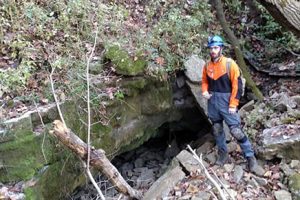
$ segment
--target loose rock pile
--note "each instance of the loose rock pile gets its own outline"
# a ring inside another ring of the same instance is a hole
[[[241,110],[241,115],[245,124],[244,125],[244,129],[255,145],[259,155],[265,159],[269,160],[276,157],[283,158],[300,159],[300,153],[299,155],[300,145],[300,95],[289,97],[287,93],[281,93],[279,94],[275,92],[269,99],[262,103],[245,105]]]
[[[3,200],[21,200],[25,199],[25,194],[23,193],[24,189],[25,186],[31,183],[31,181],[25,182],[22,181],[14,184],[10,184],[4,185],[0,183],[0,199]]]
[[[222,167],[216,166],[214,164],[216,157],[216,148],[208,149],[204,154],[204,164],[211,175],[219,184],[223,189],[225,195],[230,199],[230,196],[236,199],[267,199],[286,200],[294,198],[295,199],[299,198],[299,167],[300,169],[299,160],[286,160],[267,162],[259,161],[266,171],[263,177],[259,177],[249,172],[246,166],[246,163],[237,144],[233,141],[229,143],[230,149],[230,161]],[[216,199],[215,195],[220,199],[219,195],[213,184],[208,180],[203,171],[189,152],[183,151],[174,159],[178,161],[182,167],[181,170],[186,172],[186,176],[182,178],[171,188],[164,188],[169,193],[163,192],[159,193],[161,199],[191,199],[195,200],[206,199]],[[150,191],[156,191],[165,185],[162,183],[158,185],[155,182],[153,185],[145,195],[145,199],[156,199],[157,194]],[[172,182],[175,177],[169,177],[169,179],[164,179],[164,182]],[[205,146],[211,145],[206,143]],[[171,170],[175,170],[177,166]],[[183,154],[186,156],[179,156]],[[158,180],[157,182],[162,182]]]
[[[153,144],[153,140],[151,145],[146,144],[134,150],[118,156],[113,160],[113,164],[117,167],[121,174],[124,178],[132,187],[141,191],[146,192],[155,181],[165,173],[167,169],[172,158],[178,154],[180,150],[175,139],[168,144],[160,144],[159,148],[157,145]],[[99,175],[97,181],[107,199],[117,199],[119,194],[113,187],[105,177]],[[96,192],[93,186],[90,184],[83,189],[81,188],[73,197],[73,199],[80,200],[90,199],[95,197]],[[157,142],[157,138],[155,141]]]

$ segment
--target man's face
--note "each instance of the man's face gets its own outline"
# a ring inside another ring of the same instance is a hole
[[[210,50],[210,55],[212,59],[218,58],[221,54],[221,47],[219,46],[213,46],[209,48]]]

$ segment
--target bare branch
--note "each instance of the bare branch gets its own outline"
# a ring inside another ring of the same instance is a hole
[[[212,173],[213,173],[217,180],[222,186],[223,188],[232,199],[235,200],[235,199],[232,195],[228,190],[224,184],[219,178],[213,169],[211,169]]]
[[[43,156],[46,162],[47,164],[48,162],[48,161],[45,154],[44,149],[44,145],[46,134],[46,133],[44,130],[42,144],[41,148]],[[38,114],[43,127],[44,128],[45,128],[45,124],[44,123],[41,115],[38,109],[36,102],[33,100],[36,110]]]
[[[222,199],[222,200],[226,200],[226,197],[224,193],[223,192],[223,191],[220,186],[209,173],[205,166],[204,165],[202,161],[202,154],[200,155],[200,159],[199,157],[196,153],[190,146],[191,145],[187,145],[188,148],[193,155],[194,158],[198,161],[200,165],[203,169],[205,174],[207,177],[217,189],[220,194],[220,195]]]
[[[94,44],[91,52],[90,55],[87,60],[86,73],[87,92],[87,99],[88,119],[87,126],[88,130],[87,135],[87,152],[86,171],[88,176],[98,193],[101,199],[104,200],[105,200],[105,198],[96,182],[93,177],[90,171],[90,146],[91,140],[90,142],[91,126],[91,121],[90,102],[90,85],[89,70],[90,62],[93,56],[97,41],[98,32],[98,28],[97,27],[94,42]]]
[[[52,92],[54,97],[55,101],[59,114],[60,117],[65,127],[66,129],[67,127],[64,119],[60,108],[58,99],[56,95],[54,85],[52,76],[55,70],[55,67],[52,67],[52,70],[50,76],[50,80]]]

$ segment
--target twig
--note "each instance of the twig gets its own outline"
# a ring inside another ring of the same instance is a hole
[[[187,145],[188,148],[193,155],[194,158],[198,161],[200,165],[203,169],[205,174],[207,177],[217,189],[220,194],[220,195],[222,199],[223,200],[227,200],[226,197],[223,192],[220,186],[209,173],[205,166],[204,165],[202,161],[202,154],[200,154],[200,159],[199,157],[196,153],[190,146],[191,145]]]
[[[123,196],[121,193],[117,200],[121,200],[121,199]]]
[[[213,169],[211,169],[212,173],[213,173],[217,180],[222,186],[229,196],[234,200],[236,199],[230,194],[230,193],[224,184],[219,178]]]
[[[46,162],[47,163],[48,163],[44,150],[44,144],[45,140],[46,132],[44,131],[43,137],[42,144],[41,148],[43,156]],[[37,105],[35,101],[33,100],[36,110],[38,114],[43,127],[45,129],[45,125],[43,121],[42,117],[37,107]]]
[[[93,177],[90,171],[90,141],[91,127],[91,123],[90,100],[90,87],[89,70],[90,62],[93,56],[97,41],[98,32],[98,28],[97,27],[96,31],[93,48],[87,60],[86,73],[87,92],[87,101],[88,117],[88,121],[87,126],[88,124],[87,141],[87,152],[86,171],[89,178],[97,191],[99,195],[102,200],[105,200],[105,198],[96,182]]]
[[[68,161],[68,160],[71,156],[71,154],[69,154],[67,158],[66,158],[60,171],[60,175],[63,176],[63,172],[66,165]]]
[[[67,127],[64,119],[60,108],[58,99],[56,95],[53,81],[52,76],[55,70],[55,67],[52,67],[52,70],[50,76],[50,80],[52,92],[54,97],[55,101],[59,114],[60,117],[62,121],[64,126],[65,126],[66,129]]]
[[[217,196],[211,191],[209,191],[212,195],[214,198],[218,200]]]

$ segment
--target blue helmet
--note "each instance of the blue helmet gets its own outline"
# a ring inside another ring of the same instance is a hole
[[[223,47],[224,45],[224,44],[223,40],[220,36],[216,35],[208,38],[208,47],[217,46]]]

